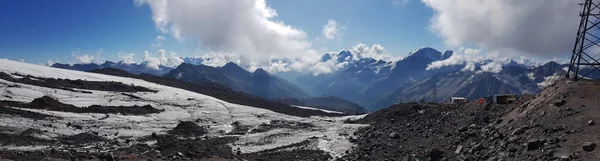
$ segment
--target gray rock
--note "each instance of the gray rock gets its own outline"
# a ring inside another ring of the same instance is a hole
[[[555,157],[562,160],[566,160],[571,159],[571,158],[573,154],[572,152],[564,148],[559,148],[555,150],[553,154],[553,157]]]
[[[585,142],[582,147],[584,151],[589,152],[594,151],[596,146],[596,144],[592,142]]]
[[[399,134],[395,133],[397,132],[394,132],[390,133],[389,137],[394,139],[399,138]]]
[[[442,154],[444,153],[439,150],[435,148],[431,149],[429,152],[429,156],[431,159],[432,160],[440,160],[438,159],[442,158]]]
[[[536,139],[528,141],[526,145],[527,145],[527,150],[529,151],[536,150],[543,146],[545,142],[544,140],[539,139]]]
[[[589,120],[588,123],[588,125],[593,126],[591,125],[595,125],[595,122],[593,120]]]
[[[554,103],[555,106],[560,107],[566,104],[566,100],[556,100]]]
[[[458,146],[454,153],[459,154],[460,154],[463,148],[463,146]]]
[[[523,131],[525,131],[523,127],[522,127],[515,129],[512,133],[512,135],[519,135],[523,133],[525,132]]]

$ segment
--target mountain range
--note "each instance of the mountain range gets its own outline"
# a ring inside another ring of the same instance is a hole
[[[160,65],[158,69],[148,67],[145,63],[135,64],[136,63],[130,64],[124,63],[121,61],[117,63],[107,61],[101,64],[92,63],[88,64],[72,64],[74,65],[56,63],[51,65],[51,67],[66,69],[81,71],[91,71],[106,68],[111,68],[120,69],[126,71],[130,73],[138,74],[142,74],[142,73],[160,76],[169,72],[173,68]]]
[[[483,60],[473,63],[456,63],[432,69],[426,68],[434,62],[447,60],[456,54],[450,50],[442,52],[432,48],[424,47],[411,52],[404,58],[396,60],[388,60],[366,57],[346,49],[336,53],[325,53],[319,61],[326,63],[334,63],[341,67],[334,72],[316,75],[309,73],[280,73],[272,74],[260,68],[250,72],[236,64],[231,62],[219,67],[215,67],[203,65],[204,58],[182,58],[185,62],[175,68],[160,66],[159,70],[150,68],[143,64],[130,64],[106,62],[102,64],[54,64],[53,67],[85,71],[89,71],[104,68],[115,68],[138,74],[144,73],[178,79],[191,82],[204,83],[208,82],[222,84],[234,90],[258,96],[267,99],[283,101],[283,103],[294,105],[318,106],[323,109],[334,110],[350,113],[360,113],[364,110],[373,111],[387,107],[395,103],[422,100],[438,102],[444,101],[452,97],[464,97],[470,99],[490,96],[496,94],[524,94],[537,93],[564,74],[567,66],[552,62],[537,66],[521,64],[509,59],[503,60]],[[485,71],[481,70],[493,63],[499,65],[499,71]],[[311,104],[306,102],[321,102],[318,104]],[[600,73],[592,73],[591,76],[600,75]],[[329,100],[327,101],[309,101],[311,100]],[[345,107],[336,106],[341,104]]]
[[[288,97],[300,99],[308,98],[311,96],[295,85],[287,81],[270,74],[261,68],[257,69],[253,72],[250,72],[246,70],[234,63],[228,63],[221,67],[214,67],[203,65],[196,65],[184,63],[163,76],[191,82],[206,82],[219,83],[235,90],[262,97],[268,99],[273,99],[277,98]]]
[[[410,52],[405,58],[394,61],[377,60],[373,58],[357,58],[349,51],[345,50],[338,53],[325,54],[320,61],[327,61],[336,60],[347,65],[336,72],[315,76],[311,74],[306,74],[292,80],[295,84],[315,95],[334,95],[355,102],[371,111],[387,107],[395,103],[422,100],[440,102],[453,97],[464,97],[471,99],[491,96],[495,94],[527,94],[539,92],[548,84],[564,75],[566,65],[562,65],[555,62],[550,62],[540,66],[528,66],[509,59],[500,61],[486,60],[471,64],[461,63],[428,70],[427,67],[434,62],[447,60],[454,55],[453,51],[442,52],[426,47]],[[488,71],[482,71],[482,67],[491,63],[500,64],[501,68],[500,72]],[[433,101],[435,89],[437,99]]]

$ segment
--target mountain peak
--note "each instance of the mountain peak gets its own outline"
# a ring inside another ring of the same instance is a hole
[[[261,68],[257,68],[253,73],[253,74],[268,75],[269,75],[269,73],[263,69]]]
[[[338,62],[344,62],[348,59],[352,59],[353,57],[352,53],[348,50],[343,50],[339,52],[338,55]]]
[[[435,61],[440,60],[441,60],[442,56],[442,53],[435,49],[428,47],[423,47],[409,53],[407,57],[404,59],[418,57],[430,59]]]
[[[329,53],[325,53],[321,58],[321,62],[324,62],[328,61],[332,59],[332,57]]]
[[[244,69],[235,63],[233,62],[228,62],[228,63],[221,67],[221,68],[232,69]]]

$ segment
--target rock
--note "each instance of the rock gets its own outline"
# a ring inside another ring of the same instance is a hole
[[[595,123],[593,120],[589,120],[588,123],[588,125],[592,126],[596,124]]]
[[[103,153],[105,154],[101,154],[99,157],[99,159],[107,161],[114,161],[115,159],[113,153]]]
[[[585,142],[582,147],[584,151],[589,152],[594,151],[596,146],[596,144],[592,142]]]
[[[566,104],[566,100],[556,100],[554,103],[555,106],[560,107]]]
[[[528,141],[526,145],[527,145],[527,150],[529,151],[536,150],[543,146],[545,142],[544,140],[539,139],[536,139]]]
[[[512,135],[519,135],[523,133],[525,131],[523,127],[522,127],[515,129],[512,133]]]
[[[393,139],[399,138],[399,134],[395,133],[397,132],[394,132],[390,133],[389,137]]]
[[[463,146],[458,146],[454,153],[459,154],[460,154],[463,148]]]
[[[184,156],[183,153],[179,152],[177,152],[177,154],[179,157],[183,157]]]
[[[468,127],[466,126],[462,127],[458,130],[459,133],[463,132],[466,132],[468,129]]]
[[[153,132],[151,135],[152,138],[158,138],[158,137],[157,133]]]
[[[496,122],[496,124],[500,124],[504,121],[501,119],[497,119]]]
[[[442,158],[442,154],[444,153],[439,150],[435,148],[431,149],[429,152],[429,156],[431,159],[432,160],[440,160],[438,159]]]
[[[509,152],[513,152],[513,153],[518,151],[519,150],[515,147],[511,147],[510,149],[509,147]]]
[[[553,154],[553,157],[555,157],[562,160],[567,160],[571,159],[571,158],[573,154],[573,153],[568,150],[564,148],[559,148],[555,150]]]

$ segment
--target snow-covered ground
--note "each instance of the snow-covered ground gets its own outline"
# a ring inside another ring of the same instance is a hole
[[[272,120],[282,120],[309,123],[316,126],[312,129],[288,129],[282,128],[259,133],[244,135],[231,145],[234,149],[239,148],[243,153],[255,152],[300,142],[310,139],[317,140],[316,148],[329,152],[333,156],[340,156],[352,146],[347,137],[339,134],[352,134],[357,128],[365,125],[342,123],[348,119],[358,119],[364,116],[329,117],[316,117],[304,118],[277,113],[264,109],[229,103],[209,96],[177,88],[165,86],[136,79],[61,69],[0,59],[0,71],[7,73],[16,73],[46,78],[79,79],[90,81],[114,81],[144,87],[159,91],[155,93],[149,92],[140,92],[130,93],[142,99],[135,99],[117,92],[86,90],[92,92],[91,94],[70,91],[11,82],[0,79],[0,96],[6,95],[11,97],[0,97],[1,100],[9,100],[23,102],[30,102],[34,99],[46,95],[50,95],[57,98],[60,102],[81,107],[93,105],[120,106],[145,105],[151,105],[156,108],[166,110],[160,113],[137,116],[114,114],[109,114],[105,120],[106,114],[78,113],[73,113],[31,109],[21,109],[60,117],[61,119],[36,120],[15,116],[6,117],[0,114],[0,127],[22,130],[33,128],[48,131],[47,137],[52,138],[86,132],[97,132],[102,136],[109,138],[133,137],[137,138],[147,136],[153,133],[164,133],[177,125],[181,121],[193,121],[201,125],[210,126],[208,136],[221,136],[223,132],[233,131],[232,123],[237,121],[244,125],[255,127],[263,123],[268,123]],[[70,122],[84,126],[83,130],[65,126]],[[0,149],[22,149],[26,147],[17,147],[10,145]],[[20,87],[7,87],[15,84]],[[49,127],[43,124],[49,124],[54,125]],[[263,140],[272,140],[267,142]],[[118,132],[117,136],[113,135]]]

